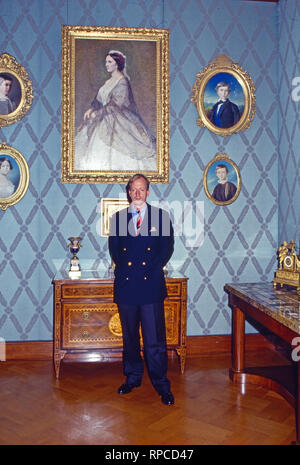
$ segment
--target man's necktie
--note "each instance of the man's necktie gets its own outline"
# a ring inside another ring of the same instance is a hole
[[[137,235],[139,234],[142,222],[142,219],[141,212],[142,211],[138,210],[137,224],[136,225]]]

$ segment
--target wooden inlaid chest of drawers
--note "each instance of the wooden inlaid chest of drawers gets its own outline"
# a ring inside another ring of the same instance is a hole
[[[77,360],[102,360],[120,355],[122,350],[122,332],[117,307],[113,300],[113,279],[92,271],[82,271],[81,277],[77,279],[70,279],[67,272],[59,272],[52,281],[54,288],[54,364],[56,377],[59,378],[60,365],[63,358],[67,357]],[[168,295],[164,303],[166,326],[167,350],[175,350],[180,360],[181,373],[184,373],[186,356],[187,278],[182,276],[171,276],[166,278],[166,282]],[[141,346],[143,341],[141,336]]]

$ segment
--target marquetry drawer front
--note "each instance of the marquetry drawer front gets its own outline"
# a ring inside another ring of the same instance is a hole
[[[167,282],[167,290],[168,298],[179,297],[181,296],[181,284],[182,283],[178,282],[173,283]]]
[[[68,326],[73,325],[97,325],[109,322],[110,318],[117,313],[117,305],[113,303],[64,303],[62,307],[63,311],[63,324]]]
[[[96,298],[100,298],[112,300],[113,296],[113,289],[112,285],[104,285],[91,284],[87,285],[66,285],[62,286],[62,299],[82,299],[86,298],[89,299]]]
[[[165,300],[164,307],[165,314],[166,330],[166,335],[167,345],[175,345],[179,344],[180,336],[179,332],[180,310],[180,301],[171,301]]]
[[[64,303],[62,308],[63,312],[62,339],[62,344],[64,348],[76,348],[85,347],[89,348],[114,347],[122,347],[122,334],[119,317],[117,311],[117,305],[107,303],[87,304],[68,304]]]

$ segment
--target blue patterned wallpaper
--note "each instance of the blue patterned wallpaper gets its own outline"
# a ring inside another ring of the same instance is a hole
[[[299,112],[300,106],[300,63],[299,59],[300,39],[300,4],[298,0],[280,1],[279,56],[280,73],[279,78],[279,160],[278,166],[279,172],[279,242],[281,243],[285,240],[295,239],[297,247],[299,249],[300,233],[300,206],[299,202],[300,190],[300,160],[299,156],[300,136]]]
[[[175,252],[169,268],[181,270],[188,278],[188,335],[227,334],[231,332],[231,315],[223,289],[225,282],[250,282],[270,280],[276,265],[274,256],[278,243],[278,121],[278,82],[283,95],[290,82],[285,75],[278,75],[278,68],[285,59],[285,45],[281,45],[282,56],[278,57],[278,7],[275,3],[232,0],[26,0],[10,0],[8,8],[4,8],[4,0],[0,0],[1,53],[5,51],[14,56],[27,70],[33,83],[34,101],[31,109],[23,120],[0,130],[0,140],[12,145],[24,155],[30,168],[30,185],[25,197],[14,206],[0,212],[0,336],[9,341],[30,340],[51,340],[53,311],[51,281],[56,269],[67,266],[68,260],[67,238],[71,235],[83,236],[83,246],[80,252],[81,263],[87,268],[108,267],[107,240],[97,233],[100,218],[98,207],[101,197],[117,197],[125,185],[68,185],[60,183],[60,105],[61,101],[60,64],[61,24],[69,24],[140,27],[161,27],[170,29],[170,185],[152,185],[151,200],[186,201],[202,201],[204,206],[204,243],[198,247],[190,247],[183,236],[176,238]],[[249,72],[256,87],[256,115],[248,131],[224,138],[196,125],[197,111],[190,99],[197,73],[218,54],[227,54]],[[203,174],[206,164],[219,152],[226,153],[238,165],[242,179],[242,190],[237,200],[231,205],[219,207],[209,201],[203,189]],[[286,42],[291,39],[285,22],[282,37]]]

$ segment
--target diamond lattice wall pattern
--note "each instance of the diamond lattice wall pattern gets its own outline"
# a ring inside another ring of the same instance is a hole
[[[118,197],[125,185],[101,184],[61,184],[60,160],[61,110],[61,24],[168,28],[170,32],[170,183],[166,185],[151,185],[151,200],[174,202],[204,202],[204,241],[192,247],[184,234],[176,237],[175,251],[169,269],[176,269],[188,276],[188,335],[227,334],[231,332],[231,314],[223,288],[226,282],[254,282],[271,280],[276,264],[276,251],[278,244],[278,169],[285,173],[279,189],[283,197],[280,207],[281,217],[286,217],[286,205],[299,189],[299,162],[297,158],[298,124],[297,104],[289,101],[291,76],[299,72],[298,50],[300,9],[296,1],[292,1],[294,14],[290,16],[275,3],[232,0],[41,0],[10,0],[8,9],[6,0],[0,0],[1,53],[9,52],[25,67],[33,84],[34,100],[31,109],[22,120],[0,130],[1,140],[21,151],[30,168],[30,185],[25,197],[17,204],[0,213],[0,336],[9,341],[52,339],[53,302],[51,281],[57,269],[68,266],[69,253],[67,237],[77,234],[83,238],[80,258],[82,265],[91,268],[107,268],[110,264],[106,239],[99,236],[99,202],[102,197]],[[196,125],[197,115],[195,106],[190,99],[197,73],[219,54],[228,55],[249,72],[256,88],[256,114],[249,130],[224,138]],[[238,198],[232,205],[217,206],[207,198],[203,186],[203,173],[207,164],[218,152],[227,154],[239,167],[243,187]],[[298,233],[299,223],[295,201],[289,208],[288,224],[296,220]],[[279,45],[278,14],[281,18],[280,49]],[[284,123],[288,106],[290,120]],[[278,141],[282,153],[278,160]],[[288,228],[281,232],[282,237],[289,232]],[[278,85],[282,98],[278,102]],[[290,170],[294,181],[290,186]],[[278,131],[278,116],[281,123]]]
[[[300,68],[299,55],[300,37],[299,33],[300,27],[300,3],[295,0],[291,2],[284,1],[280,3],[279,56],[280,75],[279,78],[279,103],[278,107],[279,119],[279,140],[278,144],[279,150],[279,158],[278,162],[279,174],[279,242],[281,243],[285,240],[295,239],[297,247],[299,253],[300,223],[299,207],[300,165],[299,151],[300,133],[299,129],[300,81]]]

